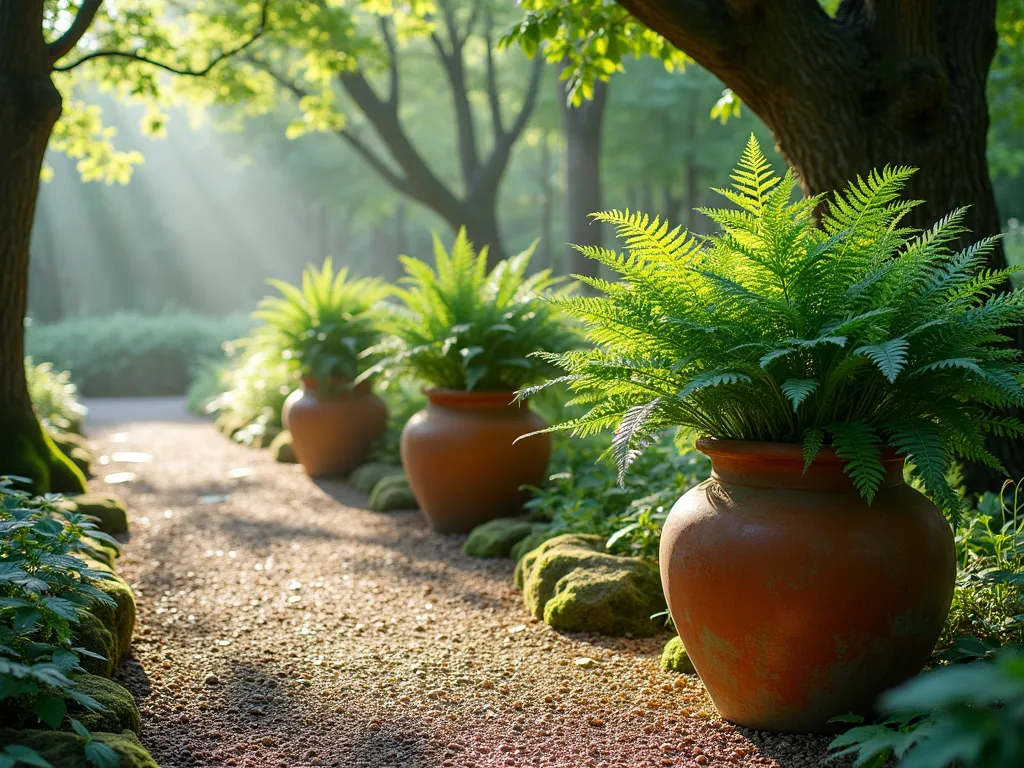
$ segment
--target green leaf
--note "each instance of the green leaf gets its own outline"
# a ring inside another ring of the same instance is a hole
[[[8,745],[3,751],[12,758],[17,762],[38,768],[53,768],[53,766],[33,749],[19,745]]]
[[[74,733],[84,738],[91,739],[92,735],[88,729],[78,720],[74,718],[69,718],[70,725]]]
[[[109,746],[100,742],[95,741],[91,741],[85,745],[85,758],[89,763],[97,768],[119,768],[120,764],[120,759],[117,753]]]
[[[866,500],[870,503],[881,484],[884,474],[878,436],[866,422],[859,420],[847,423],[834,423],[827,428],[832,435],[833,442],[837,455],[845,460],[844,473],[850,476],[856,488]]]
[[[792,406],[794,412],[796,412],[803,401],[818,388],[818,384],[817,380],[811,379],[789,379],[780,386],[783,393],[789,400]]]
[[[825,432],[817,428],[809,428],[804,431],[802,443],[802,451],[805,463],[803,472],[805,473],[819,453],[823,445],[825,437]]]
[[[857,348],[853,353],[868,357],[891,383],[895,381],[897,377],[906,365],[908,352],[910,348],[910,342],[903,338],[896,338],[881,344],[868,345]]]
[[[53,729],[59,729],[67,712],[67,706],[63,697],[55,694],[45,694],[37,697],[34,703],[34,711],[41,722],[45,723]]]

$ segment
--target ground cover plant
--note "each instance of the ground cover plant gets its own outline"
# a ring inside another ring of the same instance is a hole
[[[95,584],[112,576],[109,572],[92,568],[81,556],[91,554],[97,543],[118,548],[117,541],[99,530],[91,518],[61,509],[58,497],[35,497],[15,487],[21,478],[0,477],[0,618],[0,715],[22,719],[30,714],[49,728],[58,729],[65,725],[90,739],[87,728],[69,714],[69,702],[91,711],[102,711],[102,705],[76,686],[71,674],[82,671],[81,658],[97,655],[75,643],[76,627],[84,610],[96,602],[115,607],[114,600]],[[118,757],[109,746],[89,740],[84,755],[91,764],[104,768],[118,765]],[[31,765],[31,754],[8,749],[7,766],[14,757]]]
[[[581,277],[604,296],[555,298],[555,305],[585,323],[593,348],[543,356],[566,373],[554,382],[566,384],[590,411],[557,427],[583,435],[614,427],[613,449],[622,473],[665,428],[679,427],[716,438],[801,443],[808,464],[826,444],[834,447],[863,497],[870,503],[882,479],[881,450],[889,447],[913,463],[924,487],[954,521],[961,504],[944,477],[953,457],[1000,466],[985,444],[986,437],[1021,438],[1024,432],[1017,419],[996,415],[994,408],[1024,404],[1020,351],[1002,345],[1008,331],[1024,322],[1024,292],[992,292],[1009,280],[1014,270],[986,270],[985,258],[997,241],[991,237],[955,254],[949,246],[963,234],[964,210],[954,211],[922,234],[899,223],[916,204],[899,196],[913,169],[887,167],[851,184],[841,195],[792,200],[795,183],[791,170],[779,179],[752,137],[734,175],[734,187],[719,192],[734,208],[701,210],[722,228],[720,233],[698,239],[647,215],[614,212],[595,215],[596,220],[613,225],[628,249],[626,254],[590,247],[581,250],[622,276],[619,283]],[[821,205],[824,211],[818,227],[813,214]]]
[[[25,363],[29,394],[36,413],[44,425],[57,430],[79,432],[87,410],[79,401],[77,387],[71,380],[70,372],[56,370],[51,362],[35,364],[31,358],[27,358]]]
[[[381,321],[381,329],[387,336],[368,353],[381,355],[380,361],[361,375],[363,379],[382,373],[389,376],[410,375],[431,387],[472,391],[512,391],[542,378],[550,367],[531,354],[540,349],[555,352],[574,346],[575,338],[556,307],[544,299],[558,289],[560,281],[552,277],[549,269],[527,275],[533,248],[498,263],[490,272],[487,268],[487,247],[476,253],[464,230],[460,231],[449,254],[436,236],[434,243],[435,267],[409,256],[400,257],[407,273],[394,293],[399,301]]]

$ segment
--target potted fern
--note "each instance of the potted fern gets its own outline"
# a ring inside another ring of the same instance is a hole
[[[329,257],[320,270],[311,265],[303,274],[301,288],[276,280],[268,281],[283,295],[263,299],[253,316],[266,324],[256,332],[254,344],[277,351],[298,369],[302,384],[284,403],[281,422],[292,433],[293,448],[297,459],[310,476],[344,476],[361,463],[386,427],[387,412],[383,401],[372,393],[369,380],[354,381],[373,362],[361,353],[379,342],[378,306],[391,290],[383,281],[371,278],[348,280],[348,269],[335,270]]]
[[[665,521],[660,553],[664,591],[681,639],[722,716],[752,728],[787,731],[820,731],[833,715],[868,710],[880,692],[919,671],[930,655],[950,605],[955,572],[951,527],[933,502],[904,483],[904,464],[911,465],[925,490],[955,524],[961,503],[944,476],[956,456],[999,466],[984,439],[1024,437],[1020,422],[994,414],[993,407],[1024,405],[1020,353],[1005,346],[1005,331],[1024,322],[1024,293],[992,293],[1008,280],[1010,270],[985,269],[993,237],[955,254],[950,246],[963,232],[963,211],[954,212],[922,234],[899,225],[914,204],[899,197],[912,168],[888,168],[858,180],[832,199],[793,200],[793,173],[777,177],[752,138],[725,195],[734,208],[702,211],[721,227],[720,233],[700,240],[640,214],[596,214],[628,242],[628,256],[593,248],[580,249],[623,276],[618,284],[590,281],[602,298],[557,298],[558,307],[585,322],[595,347],[558,357],[567,385],[593,407],[582,417],[558,426],[581,434],[614,427],[613,447],[621,473],[664,428],[681,427],[712,460],[712,477],[684,495]]]
[[[519,514],[525,499],[521,486],[538,484],[544,479],[552,445],[547,434],[516,443],[521,436],[541,430],[547,425],[531,409],[514,404],[515,390],[545,378],[551,367],[530,354],[540,350],[555,353],[569,348],[574,337],[553,305],[544,299],[556,283],[547,270],[526,276],[533,248],[498,264],[488,273],[486,247],[476,254],[463,229],[458,235],[449,255],[435,237],[435,268],[415,258],[401,257],[406,271],[405,287],[395,291],[400,302],[381,324],[389,336],[368,354],[381,354],[381,361],[362,375],[366,378],[379,372],[412,377],[426,384],[427,407],[408,420],[401,437],[402,462],[414,494],[432,529],[443,532],[464,532],[489,519]]]

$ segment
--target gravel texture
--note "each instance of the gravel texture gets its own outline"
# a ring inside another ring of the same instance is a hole
[[[472,560],[459,552],[463,537],[429,534],[418,512],[376,514],[365,510],[366,498],[340,482],[312,482],[295,466],[275,464],[267,453],[232,444],[207,424],[187,418],[180,402],[93,402],[90,437],[103,463],[92,487],[122,494],[130,511],[133,529],[118,568],[136,591],[139,614],[133,657],[123,664],[116,678],[136,695],[142,714],[141,738],[161,766],[342,766],[349,768],[544,766],[564,768],[638,766],[823,766],[825,738],[753,733],[719,721],[697,677],[663,672],[657,662],[668,636],[638,640],[560,634],[530,618],[512,581],[512,562]]]

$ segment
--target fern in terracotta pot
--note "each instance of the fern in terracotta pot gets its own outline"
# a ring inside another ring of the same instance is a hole
[[[287,398],[282,413],[283,426],[291,432],[296,457],[310,476],[345,476],[364,461],[373,444],[385,431],[387,414],[383,401],[372,392],[369,380],[355,381],[373,362],[363,353],[380,341],[379,323],[381,304],[391,291],[387,284],[376,278],[349,280],[347,268],[335,271],[329,257],[320,270],[311,265],[304,271],[300,288],[279,280],[269,281],[282,295],[263,299],[253,316],[265,323],[255,334],[255,344],[276,350],[298,370],[303,385]]]
[[[427,408],[413,416],[404,428],[401,441],[402,461],[413,491],[432,529],[445,532],[467,531],[488,519],[519,514],[525,499],[520,486],[540,483],[545,477],[551,448],[548,434],[516,443],[517,438],[547,426],[531,409],[514,403],[514,391],[549,376],[554,368],[532,354],[541,349],[555,354],[569,348],[576,338],[556,307],[546,300],[557,286],[548,269],[527,275],[533,248],[487,269],[487,248],[476,253],[464,230],[459,233],[449,254],[435,237],[435,266],[402,256],[406,276],[395,293],[400,302],[381,323],[389,337],[367,353],[383,356],[363,377],[381,373],[412,376],[426,385]]]
[[[1024,405],[1020,352],[1006,345],[1007,331],[1024,323],[1024,293],[1002,292],[1012,271],[985,268],[993,237],[955,253],[951,245],[963,234],[963,211],[955,211],[924,233],[900,225],[914,203],[899,196],[913,169],[888,167],[854,183],[835,197],[794,200],[793,173],[777,177],[752,138],[724,196],[732,207],[702,211],[720,226],[720,233],[700,239],[639,214],[608,212],[594,217],[615,227],[628,252],[580,249],[621,275],[621,283],[586,280],[604,296],[556,298],[556,305],[584,322],[594,347],[556,357],[566,383],[591,410],[561,427],[582,434],[614,428],[612,447],[621,471],[665,428],[682,428],[712,460],[712,476],[679,500],[666,522],[660,548],[665,594],[685,647],[723,716],[753,728],[818,731],[835,714],[869,709],[879,692],[919,670],[931,653],[951,601],[955,569],[951,526],[930,500],[903,483],[904,462],[909,462],[929,495],[954,522],[961,504],[944,475],[955,457],[999,466],[985,441],[1024,438],[1021,424],[996,409]]]

